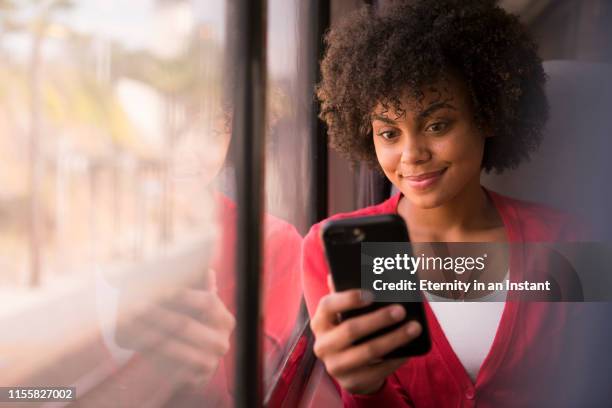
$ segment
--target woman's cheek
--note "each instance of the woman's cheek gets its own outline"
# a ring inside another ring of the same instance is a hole
[[[402,154],[398,155],[393,149],[389,149],[379,146],[376,147],[376,152],[379,163],[384,172],[389,178],[393,178],[400,161],[401,155]]]

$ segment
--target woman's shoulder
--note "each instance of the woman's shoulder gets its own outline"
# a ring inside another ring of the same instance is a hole
[[[492,191],[488,191],[502,217],[506,223],[515,228],[515,232],[521,235],[516,240],[527,241],[540,241],[544,242],[553,241],[575,241],[586,237],[587,228],[575,215],[552,206],[507,196]]]
[[[496,203],[497,207],[503,210],[507,210],[511,209],[518,213],[516,215],[543,218],[549,220],[559,220],[561,221],[571,216],[570,214],[564,211],[548,205],[526,200],[511,197],[489,190],[487,190]]]

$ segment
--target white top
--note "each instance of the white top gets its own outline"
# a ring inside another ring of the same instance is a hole
[[[451,300],[434,295],[427,292],[424,293],[449,343],[473,382],[475,383],[478,372],[492,345],[504,309],[507,292],[505,290],[492,293],[483,297],[481,302],[465,302],[461,300]],[[504,279],[508,279],[508,274]]]

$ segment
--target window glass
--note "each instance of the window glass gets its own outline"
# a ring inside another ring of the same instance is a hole
[[[310,68],[301,27],[304,23],[304,6],[297,1],[271,0],[268,4],[267,51],[268,64],[267,91],[267,127],[265,179],[266,214],[264,226],[264,272],[263,287],[265,378],[269,384],[280,370],[283,359],[288,354],[304,323],[299,314],[302,297],[300,270],[300,258],[301,238],[309,226],[310,192],[309,160],[311,141],[308,125],[313,91],[307,81],[306,70]]]
[[[263,247],[261,285],[262,349],[264,390],[269,391],[282,371],[285,361],[294,345],[305,322],[300,313],[302,294],[300,271],[300,255],[302,236],[308,226],[308,212],[311,200],[308,195],[310,140],[307,127],[312,97],[312,84],[306,84],[305,67],[299,68],[298,60],[306,64],[298,25],[303,24],[298,1],[274,1],[267,3],[267,96],[266,101],[267,105],[264,178]],[[218,289],[229,310],[236,313],[236,286],[234,257],[226,251],[226,258],[216,271]],[[229,189],[223,192],[229,223],[224,225],[225,243],[235,243],[236,237],[235,227],[236,217],[241,205],[250,204],[237,202],[235,190]],[[222,359],[228,380],[231,384],[235,373],[237,340],[234,332],[230,338],[230,352]],[[229,154],[222,173],[227,177],[233,177],[239,159],[234,149],[236,140],[230,140]],[[240,34],[233,23],[238,12],[233,2],[228,9],[228,39]],[[235,68],[231,62],[234,49],[227,49],[226,60],[230,60],[225,71],[230,77]],[[226,88],[235,92],[237,85],[227,77]],[[230,126],[233,118],[229,108]],[[229,386],[231,396],[234,388]]]
[[[233,374],[223,360],[231,351],[229,340],[234,320],[232,307],[224,292],[235,279],[233,275],[235,205],[231,167],[224,162],[230,139],[231,114],[225,75],[225,0],[63,1],[53,0],[41,2],[0,1],[0,157],[2,161],[0,203],[0,298],[3,306],[0,312],[0,386],[75,386],[82,406],[175,406],[204,401],[230,405]]]

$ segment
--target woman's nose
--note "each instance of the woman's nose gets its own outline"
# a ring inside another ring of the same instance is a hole
[[[427,145],[424,142],[421,137],[417,136],[408,136],[404,138],[404,142],[402,147],[402,151],[401,162],[407,164],[419,164],[427,161],[431,159],[431,152]]]

